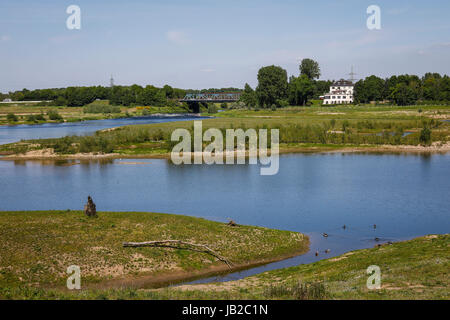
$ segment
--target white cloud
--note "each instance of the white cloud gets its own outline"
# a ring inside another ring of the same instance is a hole
[[[182,45],[190,43],[190,40],[187,34],[183,31],[175,30],[171,30],[166,33],[167,39],[171,42],[180,45]]]

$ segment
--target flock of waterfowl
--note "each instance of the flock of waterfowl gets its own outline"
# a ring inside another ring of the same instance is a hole
[[[329,236],[328,234],[324,232],[322,235],[324,238],[328,238]],[[378,242],[382,240],[378,237],[376,237],[375,236],[374,241]],[[330,249],[326,249],[324,252],[327,254],[330,253],[331,250]],[[343,230],[347,229],[347,226],[344,224],[342,227]],[[375,224],[372,225],[373,229],[377,229],[377,225]],[[315,256],[317,256],[319,255],[319,251],[318,250],[315,252]],[[387,244],[392,244],[392,242],[390,241],[388,241]],[[379,244],[377,244],[377,246],[382,246]]]

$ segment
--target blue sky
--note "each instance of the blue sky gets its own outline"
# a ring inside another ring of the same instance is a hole
[[[255,87],[257,70],[262,66],[275,64],[284,67],[290,75],[298,75],[298,60],[307,57],[317,60],[322,68],[322,79],[346,78],[353,64],[358,78],[373,74],[384,77],[404,73],[423,75],[427,71],[450,75],[450,2],[446,0],[413,1],[371,0],[318,0],[314,1],[288,0],[267,1],[235,0],[163,0],[141,1],[46,0],[36,1],[2,0],[0,4],[0,91],[6,92],[10,90],[89,85],[109,85],[110,74],[114,76],[116,84],[129,85],[135,83],[142,85],[151,84],[158,86],[166,84],[180,88],[241,87],[247,82]],[[73,3],[81,8],[81,30],[67,30],[66,25],[66,8]],[[366,26],[367,7],[374,4],[381,8],[381,30],[368,30]]]

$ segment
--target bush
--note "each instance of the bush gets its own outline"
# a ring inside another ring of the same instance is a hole
[[[210,114],[217,113],[217,108],[215,104],[213,103],[212,103],[208,105],[208,113]]]
[[[120,113],[121,111],[120,107],[118,106],[113,106],[101,104],[89,104],[84,107],[83,110],[84,113],[91,113],[95,114],[102,113]]]
[[[431,131],[428,126],[423,126],[425,127],[421,130],[419,140],[422,144],[426,145],[430,145],[431,143]]]
[[[19,120],[17,116],[13,113],[8,113],[6,119],[7,117],[7,121],[10,122],[17,122]]]
[[[35,116],[31,114],[32,115],[27,115],[26,120],[26,121],[30,122],[34,122],[34,123],[38,122],[38,121]]]
[[[47,114],[50,120],[61,120],[63,119],[61,115],[55,110],[50,110],[52,111],[48,111]]]
[[[286,107],[290,106],[289,105],[289,102],[286,100],[282,99],[278,99],[276,102],[276,105],[283,108]]]
[[[45,121],[45,118],[43,114],[42,113],[38,115],[35,115],[34,118],[39,121]]]

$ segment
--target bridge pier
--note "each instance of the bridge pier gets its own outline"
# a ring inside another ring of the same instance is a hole
[[[196,101],[191,101],[193,102],[187,102],[188,105],[190,110],[192,110],[193,113],[200,113],[200,103]]]

